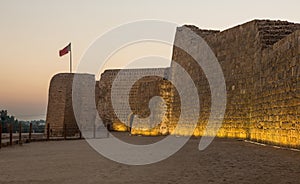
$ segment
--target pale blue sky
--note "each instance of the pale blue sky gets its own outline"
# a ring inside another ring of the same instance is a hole
[[[169,21],[181,24],[194,24],[201,28],[223,30],[253,19],[276,19],[300,22],[300,1],[295,0],[285,1],[262,1],[254,0],[250,1],[232,0],[209,0],[205,1],[197,0],[100,0],[47,0],[28,0],[24,1],[10,0],[0,0],[0,48],[1,52],[0,57],[1,68],[0,81],[0,109],[7,109],[19,119],[29,119],[44,118],[47,106],[47,100],[49,81],[54,74],[61,72],[68,72],[69,68],[68,57],[58,58],[58,51],[69,42],[73,42],[74,69],[80,58],[91,42],[100,35],[118,25],[142,19],[156,19]]]

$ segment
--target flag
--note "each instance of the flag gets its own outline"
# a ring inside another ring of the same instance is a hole
[[[71,43],[69,43],[66,47],[59,51],[59,55],[60,57],[70,52],[68,51],[71,51]]]

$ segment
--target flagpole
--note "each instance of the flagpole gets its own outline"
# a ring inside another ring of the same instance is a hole
[[[70,73],[72,73],[72,55],[71,42],[70,45]]]

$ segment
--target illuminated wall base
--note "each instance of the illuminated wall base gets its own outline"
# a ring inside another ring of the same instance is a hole
[[[272,129],[267,129],[251,128],[253,129],[226,127],[227,128],[221,127],[218,131],[216,136],[220,138],[246,139],[258,142],[275,145],[294,148],[300,149],[300,131],[295,129],[282,129],[278,128]],[[179,130],[168,130],[167,135],[182,136],[190,136],[200,137],[204,135],[209,136],[213,136],[214,131],[210,131],[208,130],[205,135],[205,126],[197,126],[191,135],[191,134],[188,128],[182,128]],[[134,128],[132,128],[131,133],[132,135],[155,136],[166,135],[166,133],[162,133],[160,126],[157,126],[153,128],[149,128],[141,126]],[[116,121],[113,125],[113,130],[115,131],[124,132],[129,131],[129,128],[124,124]]]

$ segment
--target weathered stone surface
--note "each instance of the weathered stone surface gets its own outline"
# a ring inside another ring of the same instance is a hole
[[[218,33],[218,32],[203,36],[200,31],[193,27],[193,31],[203,37],[208,44],[212,49],[219,61],[224,73],[227,89],[227,107],[223,125],[219,131],[218,137],[247,138],[257,141],[295,147],[300,147],[299,130],[299,112],[300,107],[299,92],[299,55],[300,51],[298,45],[300,25],[282,21],[256,20]],[[173,60],[177,62],[187,70],[195,82],[198,89],[201,108],[199,124],[194,133],[196,135],[202,135],[208,121],[208,117],[210,112],[210,93],[208,84],[203,73],[192,58],[179,48],[174,47],[173,56]],[[179,113],[178,104],[172,106],[170,114],[175,114]],[[169,124],[176,124],[176,121],[171,118]],[[181,37],[176,37],[175,42],[180,41]],[[198,47],[196,43],[190,47]],[[172,68],[172,72],[177,70]]]
[[[73,133],[76,132],[77,128],[75,121],[72,105],[72,99],[71,101],[72,91],[72,83],[74,74],[62,73],[54,76],[50,82],[48,103],[47,114],[46,120],[47,124],[50,124],[50,130],[51,136],[63,136],[63,128],[65,123],[67,124],[67,128],[71,130],[67,132]]]
[[[157,96],[161,96],[164,89],[160,87],[165,83],[169,83],[164,78],[159,76],[164,75],[168,70],[164,68],[160,68],[158,69],[128,69],[120,71],[121,70],[106,70],[101,76],[99,84],[99,89],[100,93],[97,107],[101,118],[106,124],[113,124],[111,123],[120,124],[120,121],[127,126],[129,131],[130,124],[129,119],[132,112],[135,117],[133,120],[132,134],[142,134],[157,135],[159,132],[159,127],[162,122],[158,119],[164,119],[162,118],[158,118],[158,113],[164,111],[162,104],[157,106],[153,109],[153,118],[159,121],[155,122],[156,126],[151,127],[150,122],[145,119],[150,116],[149,102],[153,97]],[[129,96],[128,102],[126,101],[121,101],[117,102],[117,106],[113,107],[112,100],[112,89],[113,83],[119,74],[118,81],[118,85],[116,85],[117,98],[121,100],[127,96]],[[113,126],[111,127],[117,127],[114,129],[120,129],[125,130],[121,127]],[[129,86],[130,90],[127,94],[125,90]],[[126,110],[126,104],[128,103],[130,108]],[[144,120],[137,122],[137,118],[144,119]],[[142,75],[147,75],[141,78],[140,76]],[[119,119],[116,114],[117,112],[119,116]],[[136,82],[132,83],[132,80]]]
[[[221,137],[240,138],[299,148],[300,144],[300,78],[299,58],[300,50],[299,44],[300,40],[300,25],[283,21],[255,20],[224,31],[202,30],[190,25],[185,26],[203,38],[211,48],[218,60],[224,74],[227,92],[227,105],[223,124],[217,135]],[[134,115],[141,118],[146,118],[150,113],[148,106],[151,98],[155,96],[161,96],[165,103],[157,106],[157,111],[166,111],[165,117],[153,127],[149,127],[148,122],[139,122],[132,130],[132,134],[155,135],[166,133],[181,135],[186,135],[186,130],[174,131],[182,109],[193,111],[188,107],[182,107],[178,92],[167,79],[173,76],[177,70],[173,62],[170,68],[152,69],[127,69],[122,71],[120,84],[117,88],[120,96],[124,95],[122,89],[129,84],[127,79],[136,78],[139,74],[151,71],[165,74],[165,77],[144,77],[134,83],[129,94],[129,104]],[[54,134],[61,134],[63,123],[74,122],[70,100],[72,74],[59,74],[54,76],[50,84],[47,123],[51,124]],[[208,82],[201,68],[197,65],[196,61],[180,48],[174,47],[172,59],[185,69],[193,80],[197,88],[200,104],[200,115],[197,126],[194,132],[194,136],[203,136],[211,110],[211,93]],[[96,82],[96,103],[99,114],[103,121],[107,124],[115,122],[120,123],[121,120],[117,118],[112,106],[111,92],[112,84],[120,70],[107,70],[101,76],[101,80]],[[122,110],[121,101],[116,110],[120,111],[125,126],[129,125],[128,117],[132,111]],[[178,28],[174,43],[182,40],[178,33],[183,28]],[[191,40],[191,47],[197,48],[200,44]],[[178,80],[183,84],[187,82]]]

